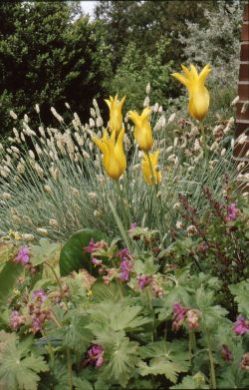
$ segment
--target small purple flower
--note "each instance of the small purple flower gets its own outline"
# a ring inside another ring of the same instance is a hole
[[[236,207],[236,203],[231,203],[227,208],[227,213],[226,220],[229,221],[233,221],[237,219],[239,213],[239,209]]]
[[[233,360],[233,356],[231,351],[229,349],[227,345],[223,344],[221,350],[221,355],[223,359],[227,362],[231,362]]]
[[[130,230],[135,230],[133,229],[137,228],[137,223],[132,223],[130,226]]]
[[[150,276],[145,275],[141,275],[137,277],[138,284],[140,288],[140,289],[144,289],[147,286],[152,282],[152,277]]]
[[[23,323],[24,325],[24,318],[17,310],[13,310],[10,316],[10,325],[13,330],[17,330]]]
[[[43,289],[39,289],[41,290],[37,290],[33,292],[32,296],[33,300],[36,300],[42,303],[47,299],[47,295]]]
[[[96,266],[101,266],[102,264],[102,260],[96,258],[92,258],[91,263],[92,261],[92,265],[93,264]]]
[[[26,246],[24,246],[20,248],[18,253],[15,259],[15,262],[24,265],[28,264],[30,260],[30,251],[28,247]]]
[[[132,270],[132,264],[130,260],[123,260],[122,262],[121,260],[120,267],[121,272],[120,275],[120,279],[123,281],[129,281],[130,277],[130,274]]]
[[[95,240],[91,239],[88,245],[89,246],[84,247],[84,251],[91,254],[97,251],[106,247],[106,243],[103,241],[95,242],[93,241]]]
[[[238,335],[243,335],[249,332],[249,321],[242,316],[238,316],[233,328],[233,331]]]
[[[104,356],[104,350],[101,345],[95,344],[90,347],[87,353],[88,359],[88,363],[98,368],[102,366],[104,363],[104,359],[103,354]]]

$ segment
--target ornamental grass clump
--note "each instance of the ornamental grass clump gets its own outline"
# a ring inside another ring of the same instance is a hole
[[[146,105],[141,114],[133,111],[123,115],[124,98],[119,99],[117,95],[109,98],[109,116],[106,129],[96,99],[90,110],[91,116],[88,123],[82,124],[77,113],[72,113],[72,119],[66,121],[55,109],[51,109],[55,122],[50,126],[44,126],[40,117],[39,107],[35,105],[35,111],[40,119],[40,124],[36,130],[27,114],[21,121],[15,116],[15,126],[7,144],[0,146],[0,208],[1,230],[7,233],[10,229],[35,236],[65,239],[74,231],[83,227],[100,228],[109,235],[119,231],[114,215],[110,211],[109,200],[127,229],[135,221],[152,228],[158,228],[163,238],[177,221],[178,193],[191,194],[193,205],[203,213],[208,207],[208,202],[201,194],[201,189],[204,183],[220,198],[223,190],[225,172],[229,176],[231,183],[235,183],[237,177],[245,182],[249,180],[246,171],[246,162],[236,162],[232,160],[233,149],[243,138],[233,139],[234,119],[218,120],[213,129],[206,122],[202,122],[202,126],[190,119],[185,119],[178,113],[168,115],[158,103],[150,106],[149,95],[146,96]],[[70,112],[70,106],[66,102],[66,107]],[[105,174],[109,175],[112,180],[108,180]],[[204,143],[203,134],[207,137]]]

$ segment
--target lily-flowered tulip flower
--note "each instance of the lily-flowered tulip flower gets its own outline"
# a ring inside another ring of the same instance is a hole
[[[189,69],[182,64],[182,69],[184,74],[177,73],[173,73],[172,76],[178,80],[188,89],[189,97],[189,104],[188,108],[191,116],[200,121],[204,119],[208,112],[210,98],[208,90],[205,86],[205,82],[207,77],[211,71],[211,67],[209,64],[205,66],[199,75],[195,66],[191,64]]]
[[[156,151],[156,152],[148,154],[144,154],[144,156],[142,162],[142,170],[145,182],[150,185],[157,184],[161,183],[162,177],[160,170],[159,172],[158,165],[159,151]]]
[[[125,96],[120,100],[119,101],[118,96],[117,94],[114,98],[110,95],[109,100],[105,98],[105,101],[109,109],[109,114],[110,120],[109,118],[108,126],[111,132],[115,132],[119,133],[121,131],[122,127],[122,119],[123,121],[122,113],[122,109],[126,98]]]
[[[106,129],[102,138],[93,137],[93,140],[103,154],[103,158],[102,160],[104,168],[107,174],[114,180],[118,180],[125,170],[127,165],[126,158],[123,147],[124,131],[124,127],[116,136],[116,132],[113,131],[109,137],[108,133]]]
[[[135,111],[129,111],[128,115],[129,117],[133,122],[135,126],[134,131],[135,140],[139,146],[143,151],[148,152],[151,148],[153,144],[153,140],[152,131],[150,123],[150,116],[152,111],[150,107],[146,107],[143,111],[141,115],[140,115]]]

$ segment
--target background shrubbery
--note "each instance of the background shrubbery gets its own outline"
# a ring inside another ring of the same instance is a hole
[[[229,85],[222,86],[235,93],[235,83],[238,66],[239,32],[241,17],[242,1],[192,1],[190,8],[188,1],[102,1],[96,5],[94,21],[83,15],[79,2],[1,2],[0,9],[0,105],[1,134],[5,134],[13,127],[9,115],[9,110],[13,109],[16,113],[32,115],[34,103],[40,104],[42,118],[46,125],[53,121],[49,109],[52,104],[61,112],[64,101],[69,101],[73,110],[78,112],[84,124],[88,119],[90,106],[92,99],[118,92],[128,96],[127,107],[134,105],[141,107],[145,86],[150,81],[152,85],[151,103],[158,101],[166,108],[170,105],[170,99],[180,96],[181,91],[177,83],[169,83],[169,75],[173,67],[178,67],[180,63],[192,60],[200,64],[211,62],[214,67],[213,82],[220,83],[224,80],[229,80]],[[101,102],[100,109],[104,110]]]

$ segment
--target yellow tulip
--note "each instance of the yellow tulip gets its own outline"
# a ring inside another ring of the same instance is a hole
[[[100,150],[102,152],[103,156],[102,160],[104,168],[107,174],[114,180],[118,180],[125,170],[127,165],[126,158],[123,147],[124,131],[123,127],[116,138],[116,133],[113,131],[109,137],[108,133],[106,129],[102,138],[93,137],[93,141],[97,146]]]
[[[109,109],[109,114],[110,118],[108,124],[108,126],[111,132],[115,132],[119,133],[121,131],[122,127],[122,119],[123,121],[122,114],[122,109],[126,98],[125,96],[120,100],[119,101],[118,96],[117,94],[114,98],[110,95],[109,100],[105,98],[105,101]]]
[[[140,115],[135,111],[129,111],[128,115],[129,117],[133,122],[135,126],[134,133],[135,139],[140,148],[144,151],[147,152],[150,150],[153,144],[153,140],[152,131],[149,118],[150,118],[151,110],[148,106],[143,111],[141,115]]]
[[[145,182],[150,185],[156,184],[160,183],[162,179],[162,175],[160,171],[159,170],[158,165],[159,151],[155,151],[154,153],[149,153],[151,154],[145,153],[142,162],[142,170]]]
[[[185,75],[178,73],[173,73],[172,76],[179,80],[188,90],[189,96],[189,105],[188,109],[191,116],[200,121],[204,119],[208,112],[210,98],[208,90],[205,86],[205,82],[207,77],[212,70],[209,64],[205,66],[199,75],[195,66],[191,64],[189,69],[182,64],[182,69]]]

